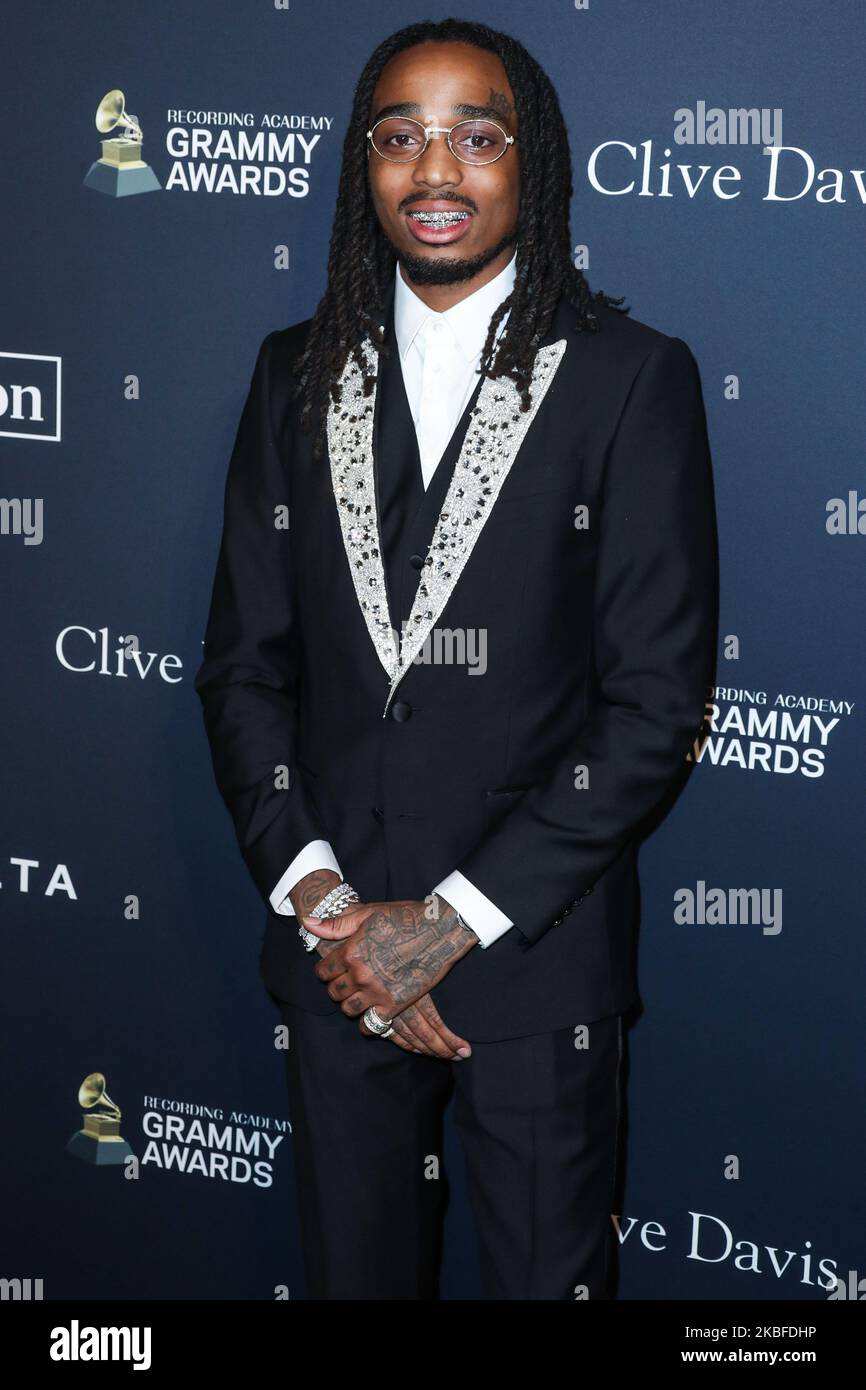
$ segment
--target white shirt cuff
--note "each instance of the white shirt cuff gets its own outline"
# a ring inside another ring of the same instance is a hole
[[[328,869],[334,871],[342,878],[342,874],[330,843],[324,840],[315,840],[307,844],[293,860],[278,882],[269,899],[274,911],[282,915],[296,915],[288,893],[306,875],[316,870]]]
[[[478,938],[482,947],[487,948],[515,924],[461,873],[455,870],[437,884],[433,891],[441,894],[462,917]]]

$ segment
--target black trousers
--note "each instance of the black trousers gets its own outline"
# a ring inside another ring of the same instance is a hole
[[[495,1042],[472,1043],[472,1057],[452,1062],[407,1052],[386,1039],[365,1037],[343,1012],[316,1016],[281,1000],[283,1021],[290,1031],[286,1062],[307,1299],[436,1299],[448,1182],[442,1159],[443,1113],[453,1093],[455,1120],[466,1164],[469,1194],[479,1244],[483,1299],[565,1300],[607,1298],[613,1234],[611,1220],[621,1109],[622,1016],[616,1015],[579,1027]]]

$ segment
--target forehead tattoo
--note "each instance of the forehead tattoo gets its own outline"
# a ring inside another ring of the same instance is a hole
[[[488,102],[490,106],[495,108],[505,117],[509,117],[513,110],[513,106],[504,93],[491,88],[489,94]]]

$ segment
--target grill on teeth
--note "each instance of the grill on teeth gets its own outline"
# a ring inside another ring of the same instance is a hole
[[[460,212],[439,212],[419,211],[411,214],[415,219],[428,224],[445,223],[455,221],[464,220],[468,217],[468,213]]]

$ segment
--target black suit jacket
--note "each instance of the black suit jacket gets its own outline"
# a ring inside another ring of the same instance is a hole
[[[195,676],[219,789],[232,817],[242,855],[268,909],[260,969],[271,992],[315,1013],[336,1010],[297,935],[296,918],[275,914],[268,898],[295,855],[312,838],[331,841],[344,875],[366,901],[422,898],[456,868],[516,923],[498,942],[471,950],[431,993],[446,1023],[473,1042],[512,1037],[603,1018],[636,1002],[637,834],[680,770],[702,723],[717,639],[717,543],[710,457],[698,367],[686,343],[602,306],[599,333],[577,332],[575,310],[563,299],[537,355],[531,411],[522,415],[513,382],[481,381],[420,504],[404,506],[400,528],[381,515],[393,470],[415,446],[396,349],[380,360],[374,396],[361,397],[357,368],[346,364],[342,403],[329,414],[329,456],[315,464],[288,387],[310,320],[268,335],[260,348],[228,470],[223,527],[201,667]],[[423,657],[445,630],[486,632],[486,671]],[[409,619],[402,661],[390,635]],[[393,345],[392,291],[382,313]],[[289,507],[289,529],[274,527],[278,508]],[[288,790],[276,774],[290,769]]]

